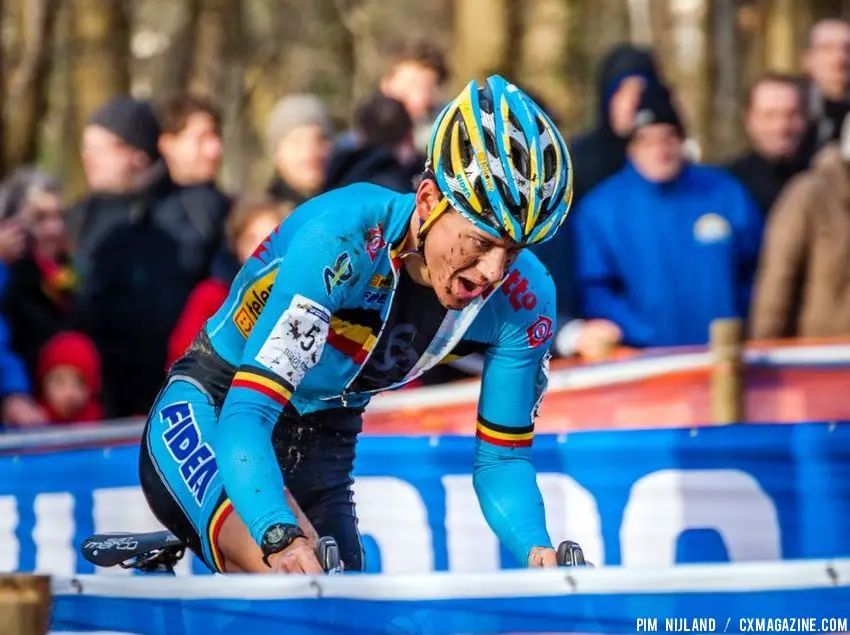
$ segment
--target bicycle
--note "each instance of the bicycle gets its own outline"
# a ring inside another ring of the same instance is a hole
[[[186,545],[169,530],[135,534],[121,532],[94,534],[82,542],[80,550],[85,559],[99,567],[108,568],[118,566],[125,569],[135,569],[145,574],[156,574],[175,575],[175,567],[185,554]],[[326,536],[319,538],[316,548],[316,556],[326,575],[339,575],[343,571],[338,544],[333,537]]]
[[[174,568],[185,554],[186,545],[170,531],[163,530],[146,533],[127,533],[121,532],[94,534],[81,543],[81,553],[86,560],[95,565],[103,568],[120,567],[126,569],[135,569],[145,574],[156,574],[175,575]],[[338,544],[331,536],[319,537],[316,548],[317,559],[327,575],[340,575],[343,571]],[[561,542],[557,550],[558,565],[565,567],[594,567],[585,558],[582,548],[574,541],[566,540]]]

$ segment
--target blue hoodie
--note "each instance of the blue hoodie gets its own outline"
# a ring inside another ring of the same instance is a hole
[[[618,324],[624,331],[624,344],[637,347],[706,344],[712,319],[747,316],[763,227],[760,213],[741,184],[722,170],[706,166],[687,165],[677,178],[665,184],[646,181],[629,162],[622,170],[599,185],[582,201],[575,225],[582,314],[590,318],[606,318]]]
[[[28,394],[30,390],[29,381],[22,360],[10,349],[10,334],[5,320],[0,315],[0,400],[11,394]],[[8,276],[8,269],[5,264],[0,263],[0,296],[4,292]]]

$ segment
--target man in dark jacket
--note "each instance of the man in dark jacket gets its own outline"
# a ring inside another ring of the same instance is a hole
[[[650,51],[625,44],[615,46],[600,64],[597,76],[598,100],[598,122],[596,127],[568,141],[568,145],[573,163],[574,190],[572,211],[565,225],[555,238],[533,249],[553,276],[557,292],[559,322],[554,350],[557,354],[565,355],[577,348],[581,350],[606,350],[614,343],[611,338],[620,336],[614,324],[604,320],[592,320],[588,323],[581,322],[577,304],[577,282],[575,278],[575,263],[574,228],[581,199],[598,184],[621,169],[625,163],[627,139],[633,126],[635,111],[643,90],[658,83],[659,76],[653,55]]]
[[[635,129],[628,144],[629,164],[582,199],[575,226],[582,313],[588,317],[610,319],[622,329],[624,344],[636,347],[688,345],[707,343],[710,323],[714,318],[747,316],[762,231],[762,218],[744,187],[733,177],[719,168],[686,164],[683,151],[684,129],[667,90],[659,86],[645,90],[635,120]]]
[[[413,192],[413,178],[423,170],[425,158],[416,151],[413,141],[413,122],[403,104],[396,99],[377,94],[359,107],[355,116],[355,141],[350,145],[340,145],[330,159],[325,189],[332,189],[358,182],[369,182],[401,192]]]
[[[729,171],[745,185],[764,215],[768,213],[783,187],[793,176],[807,167],[807,158],[802,155],[800,146],[807,124],[804,112],[800,87],[793,77],[776,73],[768,73],[757,79],[750,89],[745,107],[744,118],[745,127],[750,144],[750,150],[729,165]]]
[[[167,341],[193,287],[208,275],[210,262],[221,241],[224,212],[217,195],[204,188],[181,188],[173,183],[157,150],[159,126],[150,105],[130,98],[119,98],[108,103],[93,116],[84,134],[84,155],[87,149],[85,135],[100,137],[99,155],[91,161],[110,165],[114,179],[107,184],[90,177],[90,186],[104,186],[76,205],[77,265],[82,284],[74,316],[75,325],[93,336],[104,362],[104,401],[109,416],[127,416],[146,413],[159,389],[165,372]]]

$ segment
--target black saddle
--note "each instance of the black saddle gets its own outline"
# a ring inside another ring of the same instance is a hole
[[[148,572],[173,572],[173,568],[184,555],[185,545],[171,532],[165,530],[147,533],[125,533],[121,532],[96,534],[83,541],[81,551],[86,560],[100,567],[110,567],[119,566],[126,569],[133,568]]]

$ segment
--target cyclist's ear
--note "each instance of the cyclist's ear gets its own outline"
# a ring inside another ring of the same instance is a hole
[[[436,207],[442,197],[442,194],[434,181],[426,178],[421,181],[416,193],[416,203],[417,213],[423,222],[429,217],[431,213]]]

